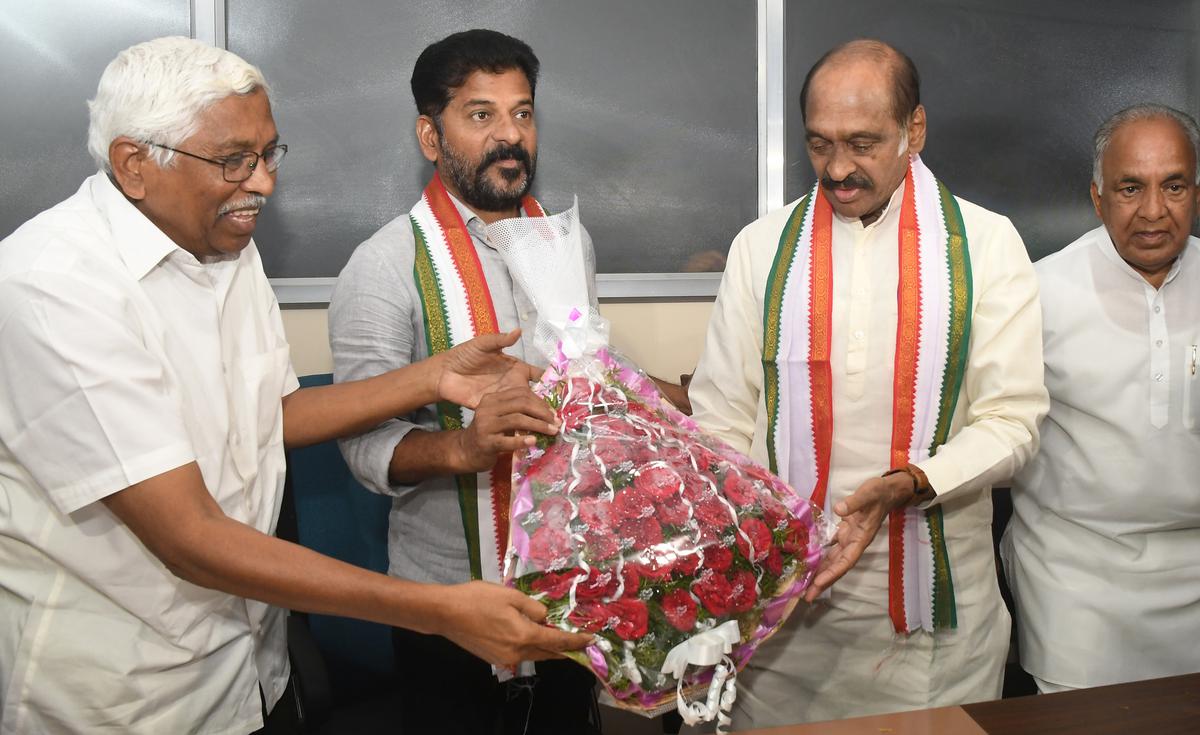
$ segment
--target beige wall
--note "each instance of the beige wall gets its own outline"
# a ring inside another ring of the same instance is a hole
[[[605,303],[601,305],[601,314],[611,322],[611,343],[648,373],[675,381],[680,373],[691,372],[701,351],[712,303],[706,302],[665,302]],[[327,311],[321,308],[283,309],[283,321],[290,344],[296,373],[302,375],[331,372],[332,364],[327,335]]]

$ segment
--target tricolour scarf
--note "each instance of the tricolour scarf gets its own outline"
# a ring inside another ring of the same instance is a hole
[[[435,175],[410,213],[416,245],[414,276],[422,305],[428,353],[434,355],[483,334],[499,333],[499,327],[489,288],[470,234],[439,176]],[[511,487],[511,454],[501,455],[491,470],[474,474],[456,475],[460,508],[473,579],[501,580],[503,557],[507,546]],[[460,430],[470,424],[473,411],[447,402],[437,404],[438,419],[443,430]],[[527,194],[521,204],[527,216],[545,216],[540,204]]]
[[[899,282],[897,293],[898,320],[894,371],[892,439],[888,467],[895,468],[929,459],[947,439],[964,375],[969,340],[972,281],[966,234],[958,204],[945,186],[933,176],[917,156],[912,156],[905,181],[898,236]],[[833,298],[832,209],[817,185],[796,207],[784,228],[768,280],[765,300],[763,353],[765,402],[768,414],[767,439],[770,467],[819,506],[825,507],[833,429],[833,398],[830,360]],[[945,541],[941,506],[924,511],[910,507],[892,512],[889,518],[889,613],[896,632],[953,628],[957,625],[950,562]]]

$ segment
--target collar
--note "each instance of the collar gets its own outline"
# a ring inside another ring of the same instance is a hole
[[[1137,271],[1122,258],[1104,224],[1095,230],[1099,248],[1106,258],[1124,273],[1145,287],[1153,289],[1154,287]],[[1191,237],[1174,261],[1158,291],[1163,289],[1175,279],[1180,270],[1191,243]]]
[[[91,193],[93,201],[102,216],[108,221],[115,249],[131,274],[138,280],[143,278],[165,259],[177,251],[191,255],[180,248],[130,202],[102,170],[90,178]]]
[[[863,225],[860,218],[852,218],[844,217],[834,210],[833,214],[836,219],[847,225],[857,225],[865,230],[868,229],[876,228],[900,210],[900,206],[905,188],[905,183],[906,179],[902,179],[900,184],[890,197],[877,219],[869,225]],[[823,191],[819,194],[824,196]]]

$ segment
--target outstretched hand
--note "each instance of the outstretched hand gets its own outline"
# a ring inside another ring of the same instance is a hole
[[[507,385],[528,385],[529,380],[538,380],[543,370],[505,354],[501,351],[517,342],[521,331],[517,329],[505,334],[481,335],[435,356],[441,362],[436,389],[439,400],[445,400],[473,409],[477,407],[485,394]]]
[[[473,654],[495,665],[511,665],[519,662],[558,657],[562,651],[580,650],[592,641],[591,634],[571,633],[542,625],[547,611],[542,604],[515,590],[486,582],[474,581],[442,589],[445,602],[440,628],[437,632]]]
[[[913,480],[908,474],[899,473],[867,480],[855,492],[834,506],[833,510],[841,519],[835,534],[835,541],[804,596],[806,601],[812,602],[826,589],[848,572],[859,560],[892,510],[904,507],[913,496]]]

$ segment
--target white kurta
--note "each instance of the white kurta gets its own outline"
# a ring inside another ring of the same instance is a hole
[[[275,298],[253,242],[237,256],[203,262],[177,246],[128,202],[104,174],[87,179],[76,195],[28,222],[0,244],[0,734],[79,733],[242,735],[263,726],[260,687],[269,707],[279,699],[288,678],[285,610],[191,584],[175,576],[100,500],[139,482],[195,460],[208,490],[227,516],[270,534],[278,518],[284,480],[281,397],[298,387]]]
[[[886,522],[858,565],[833,587],[826,601],[801,606],[780,632],[760,648],[740,679],[734,724],[738,729],[845,717],[994,698],[1000,693],[1011,622],[999,594],[991,542],[990,485],[1009,478],[1037,448],[1036,423],[1047,407],[1041,367],[1040,322],[1035,276],[1019,235],[1007,219],[959,199],[967,234],[973,277],[972,328],[966,374],[948,442],[923,467],[942,504],[957,605],[958,629],[944,633],[895,636],[888,614],[887,533]],[[834,429],[828,490],[833,504],[888,468],[892,425],[892,386],[897,322],[898,226],[902,188],[895,193],[883,216],[869,226],[834,216],[832,351]],[[705,349],[689,391],[699,424],[762,462],[766,461],[762,358],[764,291],[782,230],[796,203],[752,223],[736,237],[711,319]]]
[[[1042,452],[1014,479],[1014,515],[1001,548],[1018,613],[1021,665],[1038,678],[1066,687],[1086,687],[1200,671],[1200,371],[1196,363],[1200,342],[1200,241],[1193,237],[1159,289],[1155,289],[1121,259],[1103,226],[1036,264],[1042,291],[1046,376],[1052,407],[1042,427]]]

